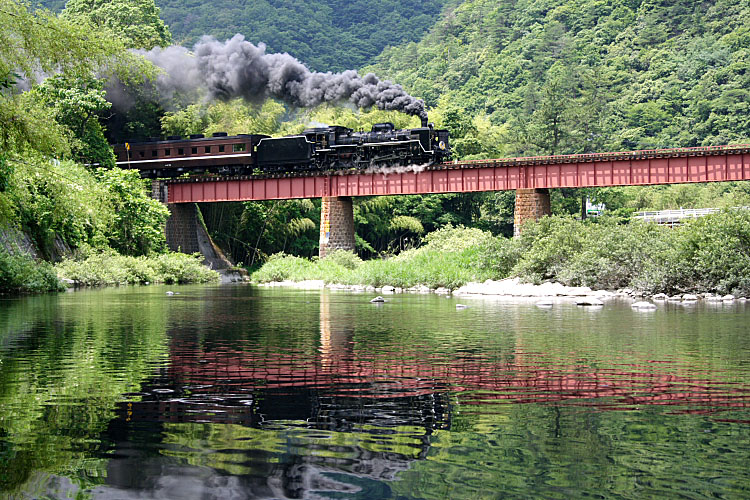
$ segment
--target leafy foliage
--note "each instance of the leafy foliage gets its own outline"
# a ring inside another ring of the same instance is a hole
[[[99,121],[99,115],[112,106],[105,98],[102,81],[89,76],[75,78],[60,74],[47,78],[31,92],[39,96],[39,102],[53,110],[55,121],[68,131],[68,138],[72,151],[72,158],[81,162],[110,168],[115,166],[115,157],[104,135],[104,131]]]
[[[154,252],[163,252],[166,248],[164,226],[169,215],[168,209],[160,202],[150,197],[147,181],[141,179],[138,172],[134,170],[123,170],[115,169],[97,171],[97,177],[101,184],[107,188],[114,214],[111,226],[107,234],[109,246],[117,251],[126,255],[147,255]]]
[[[113,207],[108,203],[109,195],[105,186],[97,182],[93,174],[82,166],[71,162],[57,162],[35,155],[29,155],[7,162],[13,167],[8,189],[0,195],[8,203],[10,220],[26,229],[43,252],[49,254],[55,237],[59,237],[69,245],[74,246],[86,243],[99,247],[105,243],[107,231],[115,217]]]
[[[60,291],[64,289],[52,265],[46,262],[39,262],[25,255],[11,255],[0,246],[0,293],[20,293],[56,291]]]
[[[171,34],[164,22],[159,18],[159,11],[153,0],[131,0],[123,1],[101,0],[68,0],[62,13],[62,17],[74,21],[84,19],[88,24],[105,28],[122,40],[128,48],[150,49],[157,46],[165,47],[171,44]]]
[[[201,254],[190,255],[178,253],[168,253],[147,257],[143,256],[137,257],[120,255],[111,250],[102,252],[84,252],[84,257],[79,259],[65,259],[54,267],[62,278],[73,280],[82,285],[91,286],[160,283],[171,284],[206,283],[218,281],[218,273],[203,266]]]

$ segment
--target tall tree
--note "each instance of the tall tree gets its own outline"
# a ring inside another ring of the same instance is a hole
[[[92,25],[102,27],[107,29],[123,40],[128,48],[152,49],[157,46],[165,47],[171,44],[172,38],[168,28],[159,16],[159,11],[153,0],[69,0],[61,16],[73,21],[84,19]]]

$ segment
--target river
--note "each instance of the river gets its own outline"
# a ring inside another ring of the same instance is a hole
[[[372,294],[256,288],[247,285],[138,287],[93,290],[0,300],[0,496],[10,498],[191,499],[298,498],[323,499],[644,498],[750,498],[750,304],[662,304],[656,311],[635,311],[626,300],[591,309],[563,301],[543,310],[530,301],[446,298],[434,295],[398,294],[379,305],[369,303]]]

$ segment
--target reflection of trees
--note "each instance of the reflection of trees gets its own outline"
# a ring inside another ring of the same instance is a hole
[[[748,443],[733,442],[726,432],[713,434],[718,422],[653,409],[667,403],[676,411],[712,411],[712,417],[747,419],[747,383],[737,380],[746,336],[713,338],[705,320],[684,315],[634,317],[630,309],[606,309],[593,313],[567,307],[541,312],[533,307],[477,305],[458,314],[452,302],[431,297],[415,297],[377,307],[358,296],[315,292],[270,291],[259,301],[256,290],[221,286],[172,297],[166,306],[164,296],[129,301],[124,291],[117,307],[95,299],[61,307],[53,301],[11,314],[0,310],[0,324],[6,331],[0,349],[15,351],[0,368],[0,430],[15,456],[9,477],[18,485],[30,471],[44,470],[72,476],[86,466],[104,478],[94,492],[104,498],[179,497],[181,493],[279,498],[351,495],[392,497],[459,498],[522,496],[533,490],[560,497],[570,486],[594,496],[610,480],[610,490],[626,497],[633,487],[625,478],[635,470],[654,484],[676,474],[673,457],[648,463],[653,453],[684,453],[687,468],[701,469],[700,461],[716,449],[728,449],[726,460],[710,460],[715,477],[747,477],[739,468],[746,461],[728,458],[747,456]],[[140,396],[118,403],[117,393],[137,390]],[[112,460],[88,462],[104,448]],[[638,335],[646,321],[656,334]],[[40,399],[23,400],[26,387]],[[733,369],[724,375],[716,366],[721,362]],[[414,306],[417,300],[431,301],[428,307]],[[709,352],[696,361],[696,349]],[[734,485],[738,498],[747,492]],[[41,455],[47,445],[52,456]]]
[[[115,292],[96,291],[77,294],[72,300],[67,295],[34,297],[12,301],[0,314],[0,335],[2,339],[0,373],[0,439],[5,449],[0,453],[2,490],[13,490],[38,471],[75,471],[81,468],[100,468],[103,464],[91,461],[90,453],[99,446],[98,436],[114,415],[115,404],[125,393],[137,391],[142,383],[158,366],[166,354],[165,329],[162,301],[138,302],[127,307],[113,302]]]

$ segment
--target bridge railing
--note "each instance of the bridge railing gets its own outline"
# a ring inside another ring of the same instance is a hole
[[[455,162],[464,165],[496,163],[505,164],[546,163],[564,163],[589,162],[615,159],[667,157],[714,154],[724,154],[736,152],[747,152],[750,148],[750,144],[736,144],[732,145],[708,146],[682,148],[670,148],[639,150],[617,152],[595,153],[584,153],[564,155],[551,155],[504,158],[481,160],[463,160]]]

